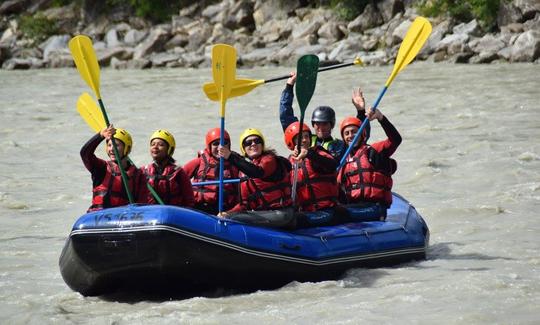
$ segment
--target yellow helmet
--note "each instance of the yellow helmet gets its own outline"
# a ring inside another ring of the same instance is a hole
[[[150,142],[154,139],[158,138],[164,141],[168,144],[169,148],[168,149],[168,155],[171,156],[173,155],[175,148],[175,141],[174,137],[169,131],[162,129],[156,131],[152,134],[150,138]]]
[[[263,135],[258,129],[253,128],[249,128],[245,130],[244,130],[242,134],[240,136],[240,150],[245,157],[246,153],[243,144],[244,140],[250,136],[254,136],[253,135],[257,136],[261,138],[263,142],[263,152],[265,148],[265,139]]]
[[[124,149],[123,156],[127,156],[130,153],[132,146],[133,143],[131,135],[124,129],[120,128],[116,128],[116,131],[113,137],[123,142],[124,146]]]

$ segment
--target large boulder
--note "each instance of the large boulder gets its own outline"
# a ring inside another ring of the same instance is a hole
[[[540,57],[540,31],[536,30],[530,30],[520,34],[513,44],[510,57],[510,62],[532,62]]]
[[[293,14],[296,9],[300,7],[300,0],[291,0],[287,1],[277,0],[256,0],[254,7],[253,17],[256,29],[261,28],[264,24],[270,20],[284,20]]]
[[[368,4],[360,15],[350,22],[347,27],[349,31],[354,32],[362,32],[373,27],[381,25],[383,23],[383,19],[381,15],[377,9],[372,4]]]
[[[70,39],[70,35],[57,35],[49,37],[45,42],[44,42],[39,45],[39,47],[43,52],[43,57],[44,61],[49,61],[49,54],[52,52],[59,50],[63,50],[68,48],[68,43]]]
[[[135,46],[145,38],[147,37],[149,31],[143,30],[129,29],[131,30],[127,31],[124,37],[124,43],[129,46]]]
[[[27,8],[31,1],[27,0],[10,0],[8,1],[4,1],[0,6],[0,15],[3,15],[18,14],[22,12]]]
[[[381,1],[377,1],[376,5],[378,10],[379,11],[384,22],[387,22],[391,20],[395,15],[399,13],[403,13],[405,11],[405,7],[403,1],[401,0],[383,0]]]
[[[164,46],[169,39],[171,35],[166,29],[161,28],[157,28],[152,30],[148,36],[143,42],[138,44],[135,49],[133,56],[134,59],[140,59],[148,55],[153,52],[158,52],[163,50]]]

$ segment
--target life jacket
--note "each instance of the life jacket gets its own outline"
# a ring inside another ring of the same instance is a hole
[[[303,161],[298,163],[297,186],[296,190],[297,194],[297,201],[299,204],[301,211],[314,211],[335,206],[337,203],[339,189],[336,178],[336,173],[321,174],[315,171],[310,159],[304,159]],[[316,150],[317,154],[331,158],[333,158],[330,153],[318,146],[317,146],[309,150]],[[291,184],[294,180],[294,176],[291,172]],[[294,164],[295,162],[291,156],[290,161]]]
[[[388,208],[392,202],[392,195],[391,191],[393,183],[391,175],[395,170],[395,162],[393,159],[386,157],[389,166],[393,166],[393,168],[376,168],[369,158],[370,153],[377,155],[376,151],[370,145],[362,145],[353,156],[348,156],[345,164],[340,171],[338,175],[338,181],[345,193],[348,203],[353,203],[362,201],[383,203]]]
[[[129,204],[129,200],[122,181],[121,172],[117,164],[108,160],[105,174],[102,182],[93,188],[93,193],[92,204],[88,210],[88,212],[112,207],[121,206]],[[125,170],[128,181],[130,192],[135,196],[139,191],[138,185],[141,175],[140,171],[133,165],[131,165]]]
[[[219,180],[219,159],[214,158],[206,149],[199,152],[198,154],[200,161],[199,167],[195,170],[194,181],[197,182],[212,181]],[[193,186],[195,205],[203,204],[217,205],[219,198],[219,184],[213,185]],[[237,203],[238,197],[237,184],[228,183],[223,185],[224,195],[224,200],[223,204],[226,209],[232,207]],[[230,179],[237,178],[239,173],[237,168],[225,160],[223,175],[223,179]]]
[[[320,143],[318,143],[318,138],[316,135],[312,135],[311,142],[311,146],[313,147],[318,145],[322,147],[330,153],[335,159],[340,160],[346,150],[346,146],[343,140],[337,139],[332,138],[331,140],[325,140]]]
[[[182,188],[178,182],[176,174],[177,175],[180,168],[173,163],[167,164],[160,174],[155,163],[151,163],[143,168],[148,184],[152,186],[164,203],[168,205],[182,205]]]
[[[240,189],[242,204],[249,210],[268,210],[288,207],[292,205],[291,194],[290,171],[290,165],[287,159],[283,157],[277,156],[271,153],[263,153],[263,155],[253,160],[252,163],[259,166],[265,159],[277,159],[276,169],[272,175],[264,178],[249,178],[240,171]]]

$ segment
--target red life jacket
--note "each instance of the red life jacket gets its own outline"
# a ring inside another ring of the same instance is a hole
[[[168,163],[159,175],[155,163],[151,163],[143,168],[148,184],[150,184],[158,194],[165,204],[170,205],[175,205],[179,206],[183,203],[182,196],[182,188],[178,182],[177,175],[181,169],[173,163]]]
[[[338,180],[345,192],[348,203],[353,203],[361,201],[376,202],[382,203],[389,207],[392,202],[392,195],[391,191],[393,183],[390,172],[375,168],[369,161],[368,153],[370,148],[370,145],[362,145],[352,157],[348,156],[345,164],[338,174]]]
[[[102,182],[93,188],[93,195],[92,204],[88,211],[94,211],[112,207],[121,206],[129,204],[129,200],[122,181],[120,169],[117,164],[110,161],[108,161],[106,171]],[[127,176],[130,190],[135,197],[139,192],[138,185],[140,182],[141,173],[134,165],[130,165],[125,172]]]
[[[194,176],[194,181],[197,182],[212,181],[219,180],[219,159],[214,158],[207,149],[206,149],[199,152],[199,158],[200,162],[198,167]],[[193,187],[195,203],[196,205],[205,203],[211,205],[217,205],[219,198],[219,184],[214,185],[194,186]],[[224,200],[223,204],[226,209],[233,207],[237,203],[238,195],[237,184],[230,183],[228,184],[224,184]],[[229,179],[238,178],[238,170],[235,166],[231,165],[228,161],[224,160],[224,164],[223,179]]]
[[[259,166],[266,160],[271,159],[276,159],[276,169],[272,175],[264,178],[250,178],[240,172],[241,183],[240,188],[242,204],[249,210],[267,210],[287,207],[292,205],[290,177],[289,169],[286,167],[287,161],[285,158],[277,156],[271,153],[264,153],[261,156],[253,160],[252,163]]]
[[[314,211],[335,206],[337,203],[339,189],[336,178],[336,173],[321,174],[315,171],[310,159],[305,159],[298,164],[297,185],[296,191],[297,193],[297,201],[299,204],[301,211]],[[334,158],[331,154],[317,146],[314,149],[316,153],[330,158]],[[294,176],[291,172],[291,184],[293,181]],[[295,162],[291,156],[290,160],[293,165]]]

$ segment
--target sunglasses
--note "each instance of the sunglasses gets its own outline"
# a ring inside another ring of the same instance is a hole
[[[221,141],[217,140],[213,142],[212,141],[210,145],[213,146],[219,146],[220,142]],[[225,139],[223,143],[223,145],[227,145],[231,142],[229,140]]]
[[[246,147],[250,146],[254,144],[261,144],[263,143],[262,139],[259,138],[255,138],[250,140],[246,140],[243,142],[243,146]]]

